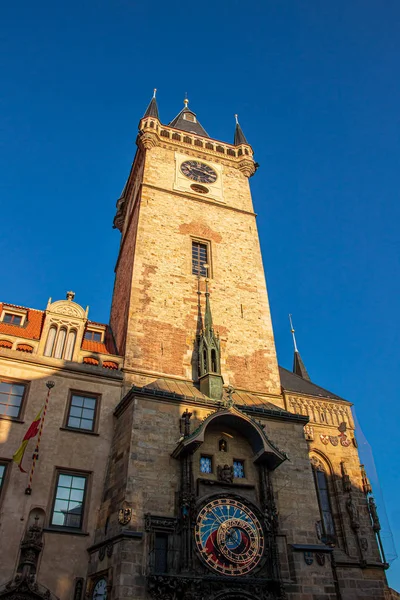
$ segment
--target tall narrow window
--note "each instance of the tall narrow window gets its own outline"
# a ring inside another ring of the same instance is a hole
[[[213,373],[217,373],[218,371],[217,358],[215,349],[212,349],[211,352],[211,370]]]
[[[328,481],[325,469],[321,461],[314,457],[312,459],[312,465],[314,477],[321,517],[322,537],[322,541],[325,543],[335,543],[336,538],[335,529],[331,506]]]
[[[87,476],[75,474],[58,472],[58,475],[54,502],[51,519],[51,526],[75,529],[82,529],[84,503],[87,484]]]
[[[204,265],[208,264],[208,245],[206,244],[195,241],[192,241],[192,274],[199,276],[206,277],[208,276],[207,270]]]
[[[5,463],[0,463],[0,495],[4,484],[6,472],[7,464]]]
[[[62,328],[59,332],[54,353],[54,357],[57,358],[62,358],[64,347],[66,336],[66,329]]]
[[[67,360],[72,360],[76,337],[76,332],[75,330],[71,330],[68,334],[67,341],[64,354],[64,359]]]
[[[44,354],[46,356],[52,356],[54,345],[57,329],[55,326],[51,326],[49,330],[46,344]]]
[[[155,533],[154,546],[154,567],[155,573],[166,573],[168,570],[168,535],[164,533],[159,533]]]

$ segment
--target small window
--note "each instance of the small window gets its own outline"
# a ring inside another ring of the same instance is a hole
[[[94,430],[96,410],[97,398],[78,394],[72,394],[69,409],[67,421],[67,427],[75,429],[90,431]]]
[[[184,116],[184,119],[192,122],[196,122],[196,120],[195,116],[191,113],[184,113],[183,118]]]
[[[212,473],[212,457],[203,455],[200,458],[200,471],[201,473],[210,474]]]
[[[68,528],[77,530],[82,529],[84,505],[88,476],[59,472],[57,478],[56,490],[50,525],[53,527]]]
[[[22,402],[24,397],[26,386],[23,384],[12,382],[0,381],[0,416],[4,416],[14,418],[18,418],[21,411]]]
[[[102,340],[102,336],[101,332],[91,330],[87,330],[85,333],[84,337],[87,341],[88,340],[96,342],[101,342]]]
[[[202,243],[196,241],[192,241],[192,274],[199,276],[206,277],[208,276],[207,270],[204,265],[208,264],[208,244]]]
[[[233,467],[234,477],[237,478],[245,478],[244,461],[242,460],[234,460],[233,463]]]
[[[154,567],[155,573],[166,573],[168,570],[168,535],[164,533],[159,533],[155,533],[154,546]]]
[[[0,495],[4,484],[7,466],[7,464],[5,463],[0,463]]]
[[[15,325],[16,326],[20,326],[22,322],[22,317],[21,315],[17,315],[10,313],[5,313],[3,318],[3,322],[9,324]]]

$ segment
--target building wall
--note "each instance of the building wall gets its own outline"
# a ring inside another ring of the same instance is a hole
[[[38,580],[62,600],[72,598],[75,577],[86,577],[87,567],[87,548],[93,538],[99,507],[101,503],[105,474],[114,425],[113,411],[121,396],[121,373],[106,372],[101,368],[57,361],[59,367],[54,369],[54,359],[27,356],[22,360],[19,352],[0,349],[0,375],[16,381],[21,380],[28,382],[29,387],[20,423],[0,418],[0,459],[10,460],[20,445],[29,426],[43,405],[47,392],[46,382],[52,380],[56,384],[52,389],[41,441],[39,459],[34,473],[31,496],[25,494],[36,440],[30,440],[22,465],[29,473],[21,473],[15,463],[10,462],[7,471],[7,479],[1,494],[0,519],[0,537],[2,541],[0,549],[0,582],[4,583],[10,580],[16,572],[20,543],[25,531],[31,510],[39,508],[44,511],[44,547],[40,560]],[[84,524],[82,534],[51,531],[49,527],[56,482],[56,468],[89,472],[89,487],[84,509]],[[67,404],[70,390],[100,395],[100,409],[97,433],[93,434],[60,429],[65,425]]]

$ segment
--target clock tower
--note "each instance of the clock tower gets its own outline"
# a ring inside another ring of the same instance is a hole
[[[234,144],[223,143],[210,138],[186,100],[182,111],[166,126],[161,124],[154,97],[139,124],[138,146],[130,174],[118,204],[114,224],[121,232],[121,244],[116,269],[116,278],[111,314],[111,324],[119,353],[125,354],[125,368],[131,382],[142,385],[160,378],[167,378],[177,382],[197,382],[199,375],[198,337],[203,326],[199,315],[204,308],[206,278],[208,283],[213,313],[214,330],[220,345],[220,373],[225,384],[249,392],[266,395],[276,404],[281,405],[279,376],[268,300],[254,210],[248,181],[256,169],[252,150],[237,123]]]

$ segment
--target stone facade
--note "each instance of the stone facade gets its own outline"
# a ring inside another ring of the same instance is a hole
[[[391,598],[385,575],[386,564],[379,537],[380,527],[367,477],[360,465],[350,403],[311,383],[304,368],[304,377],[278,368],[264,274],[249,181],[256,169],[252,151],[238,125],[233,146],[207,138],[187,105],[170,127],[161,124],[154,98],[139,126],[138,147],[129,178],[117,206],[114,224],[122,234],[109,326],[88,322],[88,311],[75,303],[71,292],[65,301],[49,302],[45,312],[4,304],[0,314],[0,433],[3,482],[0,495],[0,531],[1,535],[0,598],[26,598],[116,600],[234,600],[342,600]],[[49,380],[53,381],[41,434],[30,442],[23,461],[27,474],[20,472],[11,460],[29,426],[43,407]],[[199,350],[206,328],[217,356],[199,368]],[[4,414],[13,396],[12,385],[26,386],[19,414]],[[201,244],[207,261],[196,274],[192,257],[193,244]],[[200,387],[199,375],[220,383],[221,387]],[[78,408],[85,397],[96,410]],[[192,179],[185,175],[184,162],[193,170]],[[31,457],[40,439],[39,459]],[[85,496],[77,489],[85,482]]]

